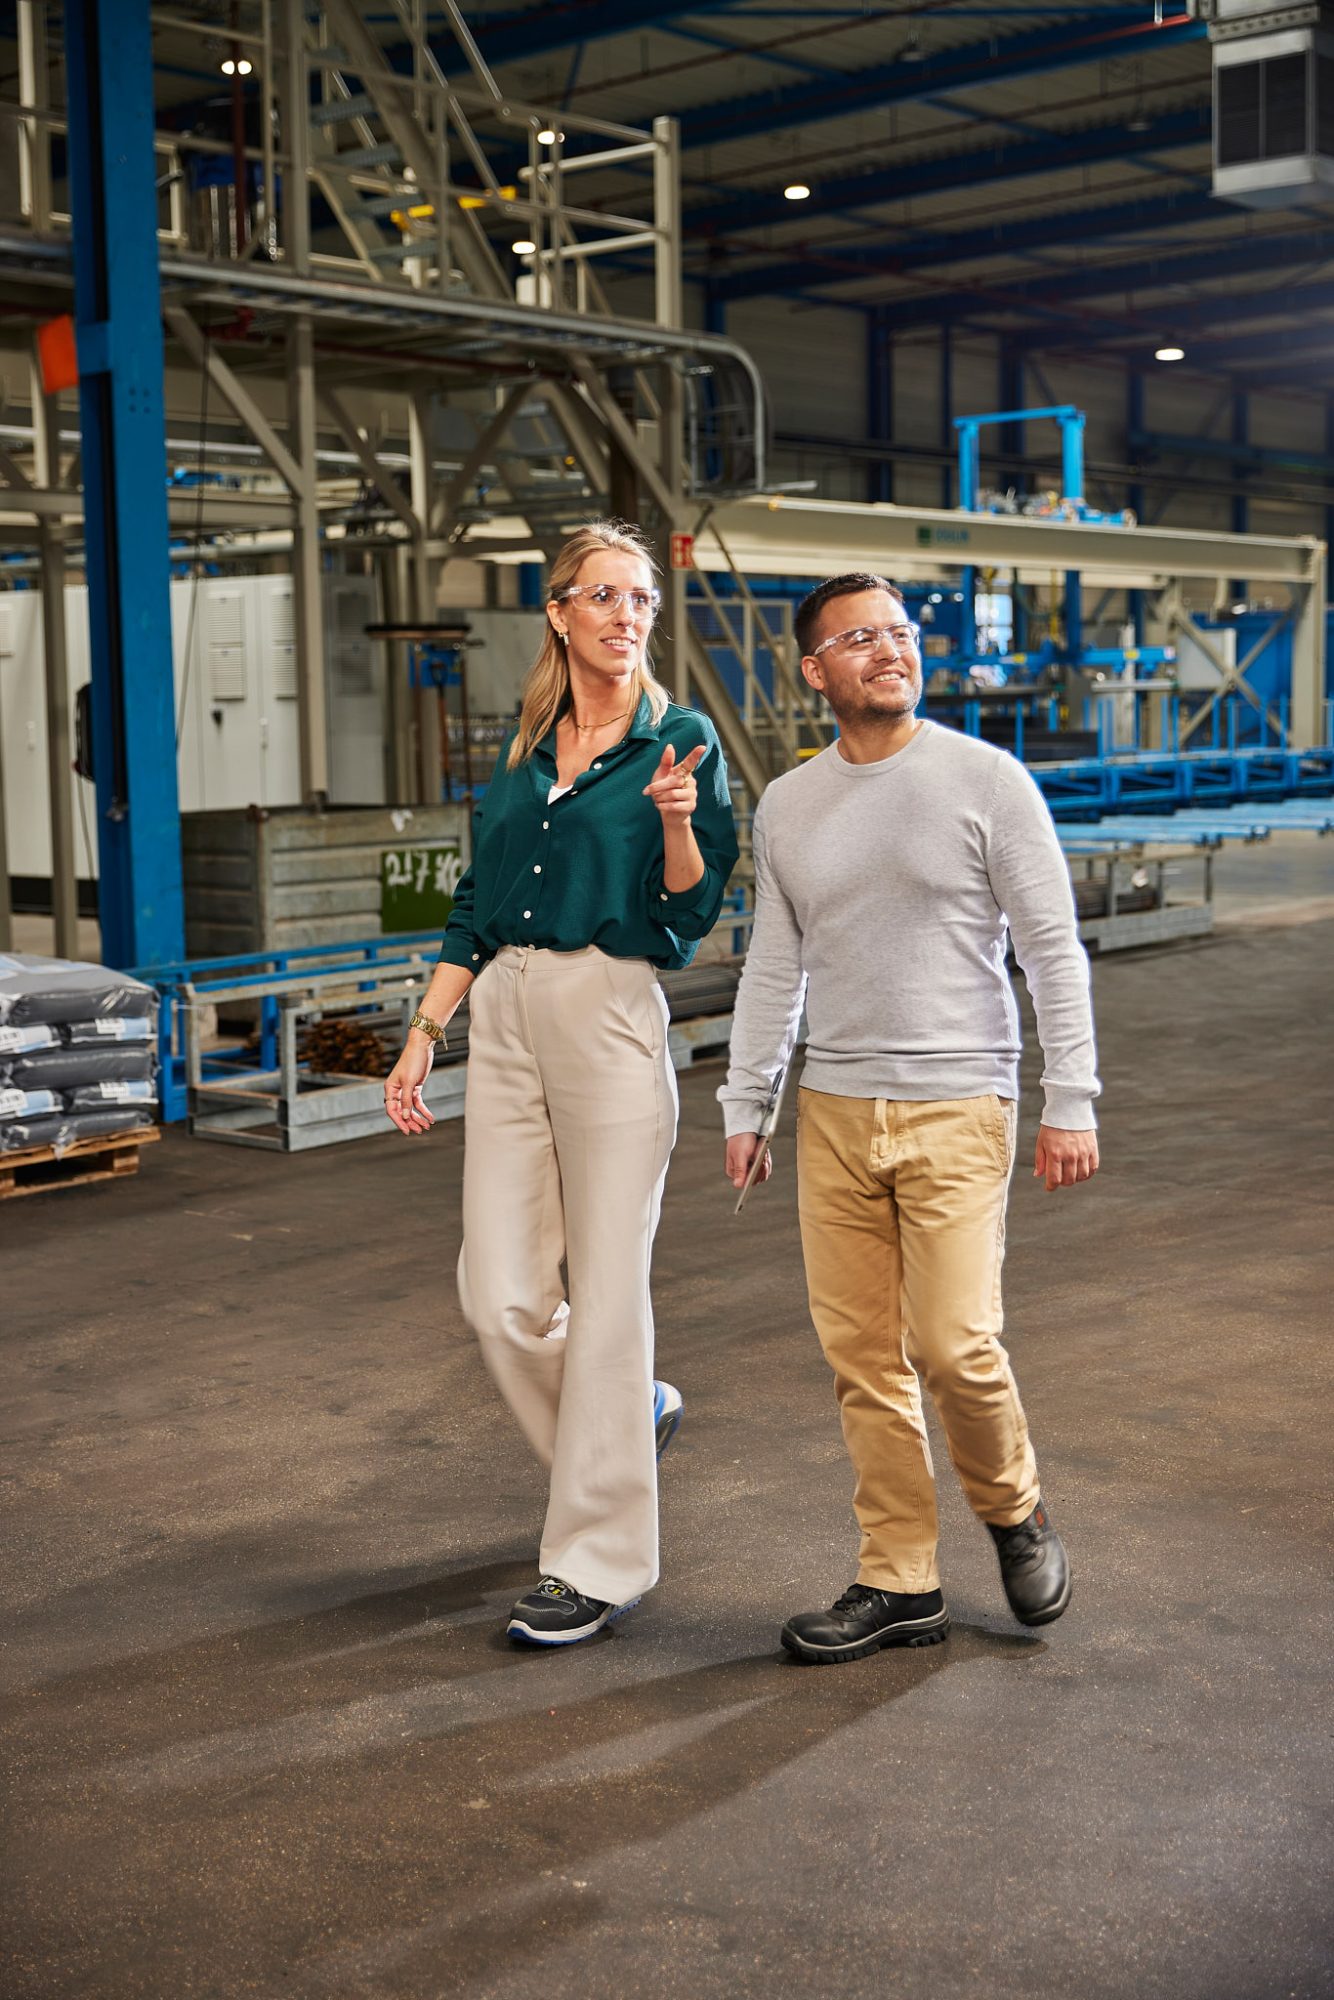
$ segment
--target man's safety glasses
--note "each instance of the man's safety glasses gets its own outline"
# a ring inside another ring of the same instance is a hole
[[[896,653],[902,655],[917,655],[920,649],[920,627],[914,623],[901,622],[892,625],[856,627],[833,636],[814,648],[810,657],[817,658],[828,651],[848,659],[869,658],[874,655],[882,638],[887,639]]]

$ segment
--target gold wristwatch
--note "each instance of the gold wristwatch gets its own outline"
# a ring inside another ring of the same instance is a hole
[[[433,1043],[444,1044],[446,1039],[444,1026],[419,1011],[414,1013],[409,1022],[409,1029],[416,1029],[425,1033]]]

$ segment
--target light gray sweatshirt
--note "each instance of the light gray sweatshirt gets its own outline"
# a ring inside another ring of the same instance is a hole
[[[850,764],[835,745],[769,784],[754,816],[756,920],[736,1003],[728,1081],[719,1091],[728,1135],[755,1130],[774,1076],[791,1058],[804,1001],[808,1026],[804,1086],[832,1094],[923,1101],[1018,1093],[1019,1020],[1005,964],[1008,932],[1032,994],[1044,1058],[1045,1123],[1057,1129],[1091,1129],[1097,1090],[1087,957],[1078,939],[1071,881],[1047,807],[1032,777],[1012,755],[925,720],[897,754],[873,764]]]

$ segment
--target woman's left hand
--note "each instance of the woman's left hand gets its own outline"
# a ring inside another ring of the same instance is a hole
[[[707,752],[707,745],[698,745],[689,752],[680,765],[676,764],[674,747],[670,742],[665,745],[660,763],[644,793],[652,799],[666,824],[689,822],[697,804],[697,790],[694,771]]]

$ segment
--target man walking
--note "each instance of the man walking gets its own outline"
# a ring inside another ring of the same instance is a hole
[[[914,717],[922,686],[917,634],[898,591],[879,575],[833,577],[808,594],[795,617],[805,679],[827,699],[840,727],[837,742],[766,789],[754,818],[756,922],[736,1007],[725,1106],[728,1178],[740,1187],[753,1161],[762,1109],[807,1010],[807,1057],[798,1104],[799,1209],[811,1313],[836,1385],[862,1538],[857,1579],[827,1611],[800,1613],[783,1626],[782,1643],[801,1659],[836,1664],[890,1646],[936,1643],[950,1629],[937,1572],[937,1512],[920,1384],[932,1394],[966,1498],[994,1537],[1009,1607],[1028,1626],[1059,1618],[1071,1598],[1069,1561],[1045,1509],[1021,1403],[1000,1336],[1005,1205],[1015,1149],[1020,1034],[1005,965],[1007,929],[1031,991],[1044,1058],[1045,1105],[1033,1170],[1049,1190],[1085,1182],[1099,1167],[1092,1106],[1097,1091],[1087,961],[1078,941],[1069,875],[1044,801],[1027,771],[1002,750]]]

